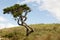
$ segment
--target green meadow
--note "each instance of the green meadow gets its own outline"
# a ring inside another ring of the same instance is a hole
[[[24,27],[23,26],[19,26],[11,28],[8,28],[0,29],[0,39],[3,40],[60,40],[60,24],[33,24],[28,26],[32,27],[34,30],[35,31],[28,36],[26,36],[26,31]]]

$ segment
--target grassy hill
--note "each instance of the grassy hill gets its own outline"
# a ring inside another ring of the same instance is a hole
[[[2,40],[60,40],[60,24],[36,24],[34,25],[35,24],[29,26],[32,27],[34,30],[34,32],[27,37],[25,36],[26,32],[24,27],[17,27],[11,28],[7,28],[0,30],[0,38],[2,38]]]

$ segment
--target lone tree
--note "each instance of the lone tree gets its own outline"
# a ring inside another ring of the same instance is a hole
[[[10,7],[4,8],[3,10],[3,14],[10,14],[14,17],[18,24],[19,25],[24,26],[26,29],[26,36],[27,36],[34,31],[33,30],[33,29],[26,24],[25,22],[27,18],[26,16],[28,12],[31,12],[31,10],[26,4],[22,5],[16,4]],[[24,16],[23,14],[24,12]]]

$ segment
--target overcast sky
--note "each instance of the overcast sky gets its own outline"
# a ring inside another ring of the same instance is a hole
[[[13,15],[7,14],[4,15],[3,13],[3,9],[7,7],[11,6],[17,3],[18,4],[26,4],[30,7],[32,11],[30,13],[29,12],[27,16],[28,18],[26,22],[28,24],[33,24],[46,23],[60,23],[60,0],[0,0],[0,28],[5,28],[6,27],[7,28],[15,26],[18,26],[17,22],[16,22],[12,16]]]

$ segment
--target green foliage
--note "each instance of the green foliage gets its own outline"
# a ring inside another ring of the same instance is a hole
[[[3,10],[3,14],[12,14],[14,18],[16,18],[20,16],[20,14],[21,16],[23,12],[31,12],[30,8],[25,4],[23,5],[16,4],[10,7],[4,8]]]

